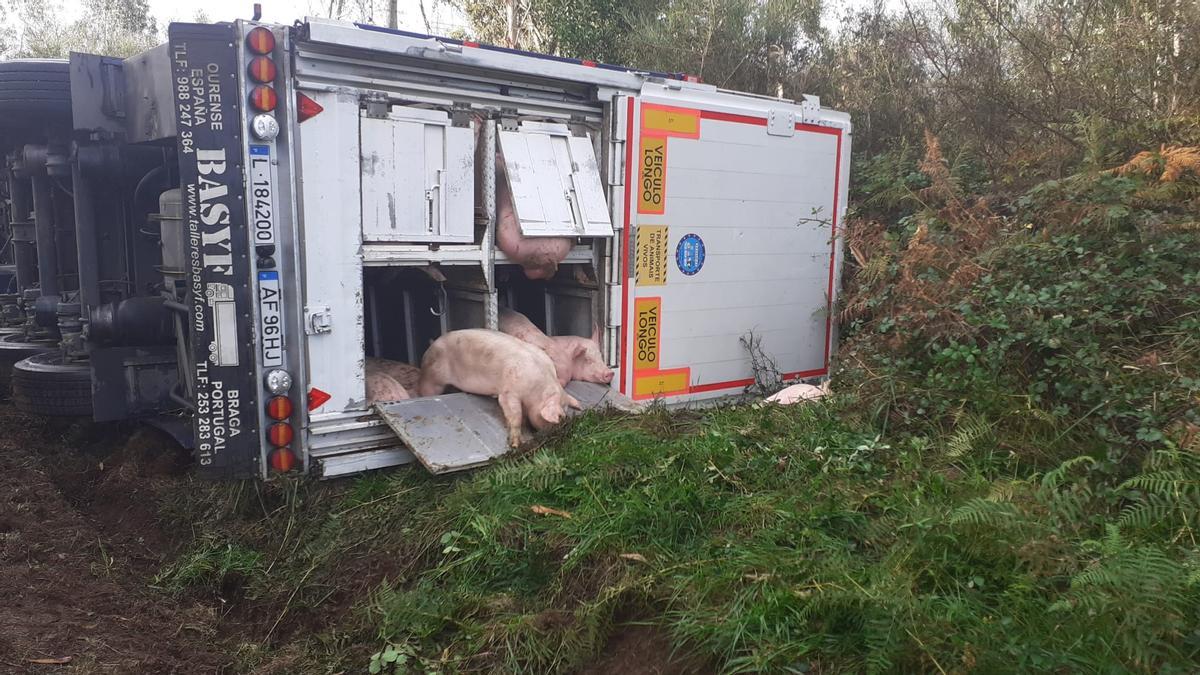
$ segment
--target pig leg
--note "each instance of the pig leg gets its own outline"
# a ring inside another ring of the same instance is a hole
[[[503,392],[497,397],[506,422],[509,446],[514,449],[520,446],[524,416],[522,404],[519,396],[512,392]]]
[[[564,392],[564,402],[570,407],[576,410],[584,410],[580,402],[568,393]]]

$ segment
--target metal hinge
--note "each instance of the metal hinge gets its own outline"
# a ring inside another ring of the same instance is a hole
[[[801,122],[808,124],[815,124],[821,122],[821,106],[819,97],[804,94],[803,99],[800,103],[801,113]]]
[[[518,111],[514,108],[501,108],[500,113],[499,122],[501,130],[512,132],[518,131]]]
[[[470,127],[473,116],[471,105],[468,103],[453,103],[450,113],[451,121],[451,126],[463,128]]]
[[[795,123],[796,121],[794,112],[788,110],[774,109],[768,111],[767,123],[767,131],[769,135],[789,137],[795,135]]]
[[[586,119],[581,115],[573,114],[570,118],[568,125],[569,130],[573,137],[588,137],[586,123]]]
[[[305,317],[305,332],[309,335],[323,334],[332,332],[332,319],[331,310],[329,306],[306,307],[304,311]]]
[[[365,116],[369,118],[382,119],[388,119],[390,106],[386,95],[380,92],[372,92],[365,95],[363,99],[365,103]]]

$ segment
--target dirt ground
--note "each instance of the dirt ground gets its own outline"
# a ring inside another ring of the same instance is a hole
[[[157,520],[155,500],[141,493],[147,479],[168,479],[186,469],[186,458],[166,449],[173,444],[152,430],[27,417],[0,403],[0,563],[0,673],[231,673],[231,660],[215,643],[218,609],[169,598],[149,587],[154,575],[180,539],[163,530]],[[126,464],[127,457],[138,455],[145,460]]]
[[[147,673],[239,673],[235,649],[255,632],[253,611],[225,605],[217,598],[178,598],[153,588],[155,574],[192,539],[188,523],[162,523],[158,509],[159,498],[173,489],[182,489],[190,458],[168,437],[148,427],[92,424],[86,421],[41,419],[20,414],[6,402],[0,402],[0,673],[136,674]],[[709,670],[681,655],[673,656],[664,634],[654,628],[634,626],[619,629],[596,662],[582,671],[588,675],[672,675]],[[284,667],[293,660],[286,649],[267,660]],[[303,634],[302,623],[292,628]]]

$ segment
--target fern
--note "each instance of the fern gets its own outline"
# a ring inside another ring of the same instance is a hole
[[[1014,523],[1019,515],[1018,509],[1011,503],[980,498],[974,498],[953,511],[950,519],[951,525],[960,525],[1000,527],[1006,527]]]
[[[955,459],[963,457],[974,452],[981,441],[992,438],[993,424],[982,417],[972,415],[956,425],[954,433],[947,440],[947,456]]]
[[[1090,469],[1098,465],[1099,461],[1089,455],[1082,455],[1066,460],[1053,470],[1046,473],[1042,480],[1042,484],[1043,488],[1052,489],[1056,489],[1062,485],[1066,480],[1071,471],[1077,467],[1085,465]]]
[[[1193,526],[1200,511],[1200,458],[1188,451],[1157,450],[1146,459],[1144,472],[1127,480],[1121,485],[1121,489],[1138,492],[1133,502],[1124,508],[1117,524],[1123,528],[1146,530],[1165,524],[1185,529]]]

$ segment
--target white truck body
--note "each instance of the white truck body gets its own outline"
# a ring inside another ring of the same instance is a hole
[[[278,136],[256,139],[254,111],[233,106],[242,123],[247,207],[247,270],[255,302],[239,315],[232,304],[213,322],[251,321],[253,382],[275,368],[290,373],[296,467],[332,476],[411,461],[415,437],[451,439],[477,425],[469,409],[487,404],[454,399],[367,406],[364,359],[376,355],[417,364],[429,341],[449,329],[496,326],[501,305],[524,312],[548,334],[590,335],[598,327],[615,395],[677,404],[742,393],[755,377],[743,338],[752,333],[788,380],[825,377],[836,341],[832,310],[837,301],[841,238],[849,171],[850,120],[810,98],[797,102],[729,92],[679,76],[650,73],[333,21],[310,19],[293,28],[273,26]],[[553,281],[531,282],[496,246],[496,147],[501,149],[525,237],[571,236],[574,244]],[[271,396],[259,390],[235,412],[249,417],[238,424],[259,436],[256,470],[267,476],[272,443],[263,403]],[[194,352],[237,359],[238,332],[215,324]],[[241,21],[231,28],[239,45],[257,24]],[[320,112],[301,121],[298,107],[303,99],[321,106]],[[421,432],[411,425],[437,414],[446,418]],[[245,74],[251,54],[238,50],[238,71]],[[475,434],[481,448],[495,445],[485,429]],[[202,423],[234,431],[229,417]],[[172,52],[185,39],[172,32]],[[196,242],[201,256],[218,254]]]

